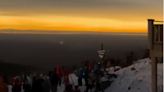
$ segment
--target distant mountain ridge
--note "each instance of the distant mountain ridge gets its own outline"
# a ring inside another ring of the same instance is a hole
[[[22,65],[11,63],[4,62],[0,62],[0,75],[5,75],[3,74],[12,76],[15,75],[16,76],[17,75],[24,71],[26,71],[32,69],[32,67],[24,65]],[[33,67],[33,69],[34,69],[34,68]]]
[[[7,34],[95,34],[110,35],[140,35],[147,36],[147,33],[128,33],[118,32],[120,33],[116,32],[100,32],[86,31],[51,31],[41,30],[43,31],[37,30],[21,30],[7,29],[2,29],[4,30],[0,30],[0,33]]]

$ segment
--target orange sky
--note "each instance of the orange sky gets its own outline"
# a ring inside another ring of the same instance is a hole
[[[62,5],[58,6],[51,6],[51,2],[47,1],[46,2],[45,6],[41,6],[45,1],[41,0],[40,6],[34,3],[35,4],[32,4],[36,6],[32,8],[29,6],[22,6],[25,4],[22,2],[12,3],[5,2],[1,0],[0,0],[1,4],[0,3],[0,29],[5,29],[26,30],[44,30],[53,31],[57,30],[66,31],[95,31],[116,32],[139,32],[146,33],[147,31],[147,19],[149,18],[153,18],[159,20],[163,20],[162,7],[160,3],[155,3],[156,0],[149,0],[152,2],[143,2],[142,0],[138,0],[137,2],[134,0],[122,0],[125,1],[123,4],[118,0],[111,2],[107,2],[107,0],[102,1],[105,3],[101,3],[100,4],[99,0],[95,0],[95,1],[99,3],[94,3],[94,1],[90,3],[85,0],[84,1],[79,3],[73,4],[75,1],[71,0],[72,2],[71,4],[67,2],[68,3],[57,2]],[[29,5],[34,2],[31,1],[27,2]],[[10,3],[14,6],[8,6],[7,8],[8,3],[10,5]],[[14,4],[20,6],[15,8]],[[115,4],[117,5],[112,6],[111,3]],[[85,6],[81,5],[81,3],[84,3]],[[151,12],[151,8],[153,11],[155,12]],[[150,7],[150,5],[154,5],[153,4],[155,5]],[[87,7],[86,9],[87,5],[88,3],[88,9]],[[156,1],[160,1],[162,0],[158,0]],[[127,3],[131,3],[127,5]],[[109,3],[109,5],[107,4],[106,3]],[[15,0],[18,1],[20,0]],[[36,1],[38,0],[33,0]],[[130,2],[133,1],[135,2]]]

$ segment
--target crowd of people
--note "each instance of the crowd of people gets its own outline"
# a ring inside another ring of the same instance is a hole
[[[85,67],[83,68],[81,68],[76,72],[75,73],[78,78],[78,85],[74,85],[70,83],[69,79],[69,75],[70,73],[66,67],[61,67],[59,64],[54,70],[44,73],[33,73],[23,74],[22,76],[18,76],[14,77],[11,84],[12,86],[12,92],[22,92],[22,90],[24,90],[23,92],[56,92],[58,91],[58,87],[60,87],[62,83],[63,80],[65,87],[65,88],[64,92],[81,92],[81,89],[80,91],[79,86],[83,86],[84,83],[82,82],[83,78],[85,80],[85,84],[86,88],[85,92],[93,92],[93,89],[99,90],[103,91],[101,87],[100,80],[100,79],[103,74],[103,72],[99,70],[101,66],[99,62],[86,62]],[[5,77],[1,76],[3,77],[0,77],[0,92],[8,92],[8,85],[5,81]]]
[[[90,61],[89,63],[89,61],[85,63],[85,67],[84,68],[80,68],[76,73],[76,74],[78,78],[78,86],[82,86],[83,82],[82,84],[82,79],[84,79],[86,88],[85,92],[91,92],[98,91],[100,91],[98,90],[103,91],[102,87],[101,86],[101,80],[100,80],[103,75],[103,72],[99,69],[101,69],[101,64],[100,62],[96,62]],[[92,90],[95,89],[94,91]]]

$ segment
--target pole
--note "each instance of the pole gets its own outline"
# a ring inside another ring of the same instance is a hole
[[[149,50],[153,49],[153,40],[154,42],[153,36],[154,38],[153,34],[154,24],[154,20],[152,19],[148,19],[148,40],[149,38],[148,43],[148,48]]]
[[[101,50],[103,50],[103,44],[101,44]]]
[[[157,64],[155,56],[154,58],[154,53],[151,52],[152,49],[154,49],[153,44],[154,38],[153,40],[154,36],[153,34],[154,24],[154,19],[148,19],[148,40],[149,38],[148,42],[149,42],[148,48],[150,51],[150,55],[152,62],[151,61],[152,71],[152,92],[157,92]]]
[[[104,54],[102,59],[101,57],[101,68],[100,69],[104,66],[103,62],[104,64],[103,60],[104,56]],[[103,44],[101,44],[101,50],[104,50]]]
[[[101,63],[102,62],[101,66],[104,68],[104,73],[106,71],[106,67],[104,59],[105,55],[105,52],[103,56]],[[105,45],[101,44],[101,50],[104,50],[104,46]]]

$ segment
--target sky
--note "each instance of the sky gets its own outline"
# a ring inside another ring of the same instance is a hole
[[[136,32],[147,33],[147,20],[148,18],[152,18],[158,20],[163,20],[163,0],[0,0],[0,30],[4,29],[27,30],[39,30],[56,31],[54,30],[61,31],[94,31],[115,32]]]

